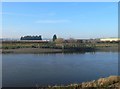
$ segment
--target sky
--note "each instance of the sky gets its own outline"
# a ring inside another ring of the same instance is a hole
[[[21,36],[30,35],[42,35],[42,38],[53,38],[51,37],[55,34],[60,38],[66,38],[64,39],[73,38],[79,39],[82,38],[100,38],[113,37],[117,37],[118,35],[118,3],[116,2],[3,2],[2,5],[2,15],[2,37],[5,38],[20,38]]]
[[[0,0],[3,2],[119,2],[119,0]]]

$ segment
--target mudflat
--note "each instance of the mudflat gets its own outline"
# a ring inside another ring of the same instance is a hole
[[[45,48],[21,48],[17,49],[4,49],[0,51],[2,53],[58,53],[63,51],[61,49],[57,49]]]
[[[0,53],[56,53],[69,52],[80,52],[78,51],[74,51],[68,50],[70,51],[66,50],[59,49],[51,48],[18,48],[16,49],[0,49]],[[100,51],[107,52],[111,51],[114,52],[118,52],[118,50],[119,52],[118,47],[98,47],[98,49],[97,47],[95,51],[99,51],[102,52]]]

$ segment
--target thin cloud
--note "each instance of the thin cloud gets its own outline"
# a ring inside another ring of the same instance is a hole
[[[0,12],[0,14],[4,15],[8,15],[17,16],[35,16],[37,15],[25,14],[16,13],[8,12]]]
[[[38,20],[40,21],[36,21],[36,23],[44,23],[45,24],[50,23],[54,23],[52,24],[57,23],[68,23],[72,21],[69,20]]]
[[[6,15],[17,16],[26,16],[35,17],[39,17],[40,15],[44,16],[53,16],[57,14],[52,12],[53,13],[42,13],[39,15],[33,14],[24,14],[18,13],[6,12],[0,12],[0,16],[2,13],[2,15]]]

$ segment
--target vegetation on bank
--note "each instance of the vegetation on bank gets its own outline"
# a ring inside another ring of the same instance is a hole
[[[2,41],[2,45],[1,48],[5,50],[12,49],[28,48],[32,48],[47,49],[58,49],[62,50],[62,52],[67,50],[68,52],[68,50],[71,51],[77,51],[75,52],[82,51],[95,51],[97,49],[107,47],[118,47],[119,42],[120,44],[119,40],[117,43],[117,41],[107,42],[109,41],[103,42],[96,40],[91,39],[87,40],[80,40],[69,38],[71,39],[66,40],[62,38],[57,38],[57,36],[55,35],[53,35],[52,41],[46,41],[42,40],[41,35],[37,36],[27,36],[21,37],[21,40],[19,41]]]
[[[37,42],[31,42],[33,43],[25,42],[7,42],[6,44],[6,42],[2,44],[2,50],[3,48],[2,52],[5,53],[12,53],[10,52],[15,53],[58,53],[59,51],[59,53],[63,52],[61,53],[66,52],[64,53],[69,52],[81,52],[90,51],[94,51],[94,47],[93,47],[89,45],[80,44],[70,43],[61,44],[57,44],[54,42],[43,43]]]
[[[112,76],[105,78],[101,78],[97,80],[95,80],[88,82],[84,82],[80,84],[72,84],[65,86],[56,86],[58,85],[54,86],[51,86],[40,88],[38,85],[37,89],[120,89],[120,76]]]
[[[2,49],[11,49],[26,48],[53,48],[57,49],[57,48],[61,49],[72,48],[84,48],[88,47],[92,48],[101,47],[118,47],[118,43],[86,43],[72,42],[67,43],[66,41],[66,43],[64,42],[62,43],[57,40],[55,41],[57,42],[37,42],[35,41],[31,42],[27,41],[29,42],[25,41],[26,42],[22,41],[24,42],[20,41],[8,41],[2,42]]]

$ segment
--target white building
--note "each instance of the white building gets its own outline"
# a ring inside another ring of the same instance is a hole
[[[114,41],[120,41],[120,38],[101,38],[100,41],[111,41],[109,42]]]

